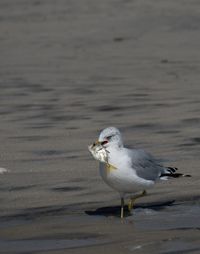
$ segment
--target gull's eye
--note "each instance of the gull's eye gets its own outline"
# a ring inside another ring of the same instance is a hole
[[[109,140],[114,136],[112,135],[108,136],[107,135],[106,139]]]
[[[111,135],[104,138],[107,139],[103,141],[102,140],[101,145],[104,145],[108,143],[109,141],[113,136],[114,135]]]

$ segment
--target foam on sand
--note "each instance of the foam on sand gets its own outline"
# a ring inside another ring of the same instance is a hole
[[[2,174],[8,172],[8,170],[4,168],[0,168],[0,174]]]

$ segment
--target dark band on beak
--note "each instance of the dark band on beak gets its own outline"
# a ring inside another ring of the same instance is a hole
[[[102,143],[97,140],[98,141],[94,142],[92,146],[94,147],[95,146],[100,144]]]
[[[99,141],[94,142],[92,146],[95,147],[93,146],[100,145],[104,145],[109,142],[107,141],[109,140],[106,140],[101,142]]]

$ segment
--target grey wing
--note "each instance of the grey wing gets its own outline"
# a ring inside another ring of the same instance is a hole
[[[131,149],[133,150],[129,150],[129,152],[131,159],[131,164],[132,168],[136,171],[136,173],[138,176],[147,180],[152,180],[154,181],[160,177],[163,172],[165,172],[165,167],[164,167],[161,165],[159,160],[157,160],[150,154],[141,149]]]

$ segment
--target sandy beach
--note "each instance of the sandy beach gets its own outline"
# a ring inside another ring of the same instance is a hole
[[[200,3],[196,1],[114,0],[91,1],[87,0],[68,1],[38,0],[1,0],[0,5],[0,105],[0,167],[9,170],[0,174],[0,254],[51,254],[134,253],[138,254],[155,253],[169,254],[182,253],[200,253],[200,166],[200,137],[199,133],[200,119]],[[123,221],[119,217],[119,196],[101,180],[98,170],[98,164],[89,154],[87,146],[98,138],[100,130],[108,126],[116,126],[121,130],[126,146],[142,148],[165,161],[165,165],[178,167],[181,172],[191,174],[192,178],[183,178],[159,182],[145,197],[138,200],[131,216],[127,214]]]

